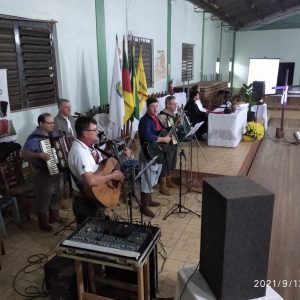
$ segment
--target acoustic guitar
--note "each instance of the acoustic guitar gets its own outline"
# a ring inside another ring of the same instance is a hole
[[[91,186],[84,185],[84,191],[85,195],[91,198],[95,198],[97,200],[103,205],[108,208],[112,208],[118,205],[120,196],[120,191],[121,185],[123,181],[116,180],[112,180],[105,183],[95,186]],[[101,162],[97,171],[95,172],[102,176],[108,175],[119,168],[118,162],[115,158],[111,157],[107,159],[105,159]]]
[[[161,164],[165,161],[167,153],[169,147],[169,143],[155,142],[147,143],[147,142],[143,144],[143,150],[145,157],[149,160],[153,159],[155,156],[159,156],[156,160],[157,163]],[[170,131],[165,130],[167,129],[162,129],[159,135],[160,137],[164,137],[169,135],[170,137],[174,134],[177,135],[176,130],[179,126],[183,126],[181,125],[181,121],[183,118],[183,113],[180,113],[180,114],[176,121],[171,127]]]

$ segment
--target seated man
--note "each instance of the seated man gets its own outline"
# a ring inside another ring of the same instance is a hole
[[[59,135],[57,132],[53,131],[54,127],[54,120],[50,113],[43,113],[38,118],[38,125],[39,125],[33,133],[29,135],[24,145],[22,153],[22,157],[32,161],[33,182],[36,205],[36,211],[38,215],[39,228],[50,233],[53,229],[49,224],[63,221],[59,218],[59,204],[62,194],[62,174],[57,174],[50,176],[50,174],[46,163],[51,157],[46,153],[42,152],[40,145],[40,141]]]
[[[208,122],[207,109],[203,107],[203,106],[200,99],[200,94],[198,90],[192,90],[190,94],[190,98],[183,109],[187,111],[187,115],[189,118],[192,126],[194,126],[198,123],[203,121],[204,122],[197,131],[196,134],[197,139],[203,139],[203,134],[207,133]]]
[[[117,170],[108,175],[103,176],[96,172],[102,159],[101,153],[93,145],[98,142],[98,134],[97,123],[93,118],[86,116],[80,116],[75,123],[75,128],[77,136],[73,143],[70,151],[68,157],[69,168],[72,174],[72,178],[73,198],[74,198],[73,207],[74,214],[78,225],[85,221],[89,217],[96,217],[104,218],[105,216],[103,209],[104,208],[96,199],[87,197],[82,190],[83,185],[92,186],[102,184],[112,180],[123,180],[123,173]]]

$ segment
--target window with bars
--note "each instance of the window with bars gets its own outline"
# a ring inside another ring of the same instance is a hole
[[[128,37],[128,52],[129,60],[131,60],[131,57],[132,45],[134,45],[134,58],[135,68],[137,68],[138,64],[138,60],[141,47],[142,49],[142,55],[145,73],[147,83],[147,87],[153,87],[153,40],[139,37],[136,37],[131,35],[129,36]]]
[[[57,87],[57,81],[53,35],[53,23],[12,19],[4,19],[0,18],[0,68],[7,69],[8,88],[10,107],[11,111],[23,110],[24,109],[33,108],[56,103],[58,98]]]
[[[182,46],[182,81],[188,81],[193,79],[193,54],[194,46],[193,44],[189,44],[183,43]]]

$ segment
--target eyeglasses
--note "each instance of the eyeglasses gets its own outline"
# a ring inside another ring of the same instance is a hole
[[[84,131],[90,131],[99,132],[99,130],[97,129],[87,129]]]
[[[54,125],[56,123],[52,122],[45,122],[47,121],[43,122],[50,125]]]

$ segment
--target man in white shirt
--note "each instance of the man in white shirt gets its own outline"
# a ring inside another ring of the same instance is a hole
[[[74,192],[73,196],[74,200],[73,205],[73,210],[78,224],[84,222],[87,217],[97,216],[101,218],[104,218],[103,206],[95,199],[87,197],[82,192],[83,185],[86,185],[90,187],[95,186],[114,180],[123,180],[124,176],[123,173],[118,170],[113,171],[111,174],[103,176],[97,172],[99,164],[102,160],[101,153],[94,147],[94,143],[98,143],[98,134],[97,123],[93,118],[86,116],[80,116],[75,123],[75,128],[77,137],[72,144],[71,150],[68,155],[68,160],[69,168],[72,173],[72,187]],[[73,181],[76,180],[77,184]]]
[[[59,111],[57,115],[56,115],[54,119],[55,125],[54,129],[60,132],[61,133],[67,134],[68,133],[72,135],[73,136],[75,136],[75,129],[74,124],[75,126],[75,121],[73,117],[71,115],[71,103],[69,100],[65,99],[60,99],[58,103],[58,109]]]

